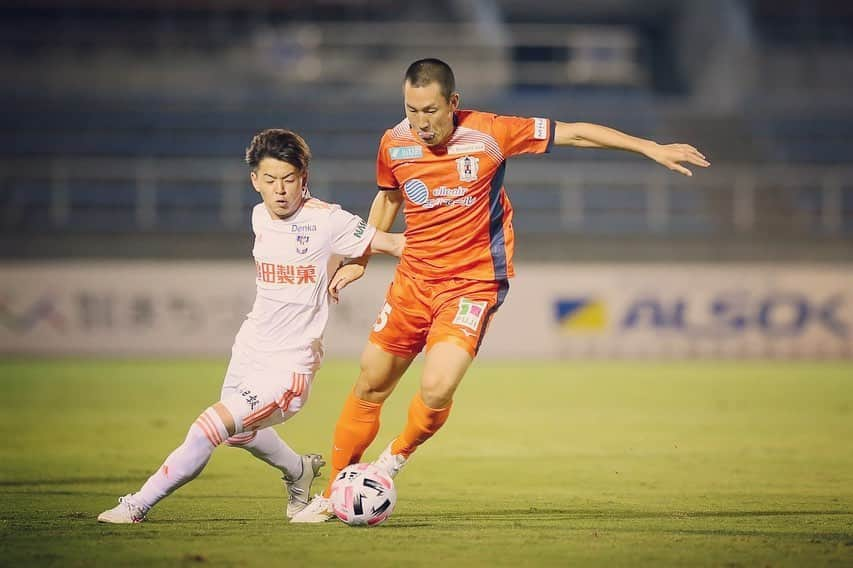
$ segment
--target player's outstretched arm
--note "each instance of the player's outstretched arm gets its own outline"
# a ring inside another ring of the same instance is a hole
[[[380,190],[373,201],[368,218],[368,223],[377,228],[379,232],[384,232],[391,228],[402,204],[403,198],[400,190]],[[340,266],[331,279],[329,287],[329,292],[333,303],[339,302],[340,291],[363,275],[369,256],[367,254],[361,257],[347,261],[345,265]],[[373,243],[371,243],[371,252],[384,252],[400,257],[404,243],[404,239],[401,243],[396,243],[399,247],[399,253],[389,252],[377,250],[373,251]],[[403,235],[398,235],[401,240]]]
[[[405,246],[405,236],[401,233],[389,233],[381,230],[377,230],[370,244],[369,250],[371,254],[376,253],[388,254],[399,258],[402,254]]]
[[[600,125],[588,123],[573,123],[557,122],[554,141],[555,145],[591,148],[616,149],[630,151],[643,155],[669,169],[683,174],[687,176],[692,176],[692,172],[681,163],[690,164],[704,168],[710,165],[703,154],[694,147],[687,144],[670,144],[662,145],[653,141],[629,135],[620,131]]]

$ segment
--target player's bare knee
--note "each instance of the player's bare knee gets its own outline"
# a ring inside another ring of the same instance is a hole
[[[231,413],[225,405],[221,402],[217,402],[211,407],[219,417],[229,436],[234,434],[236,430],[235,421]]]
[[[390,370],[372,365],[368,362],[362,360],[361,365],[361,369],[353,390],[356,397],[370,402],[381,403],[388,397],[393,390],[397,382],[398,378]]]
[[[425,377],[422,382],[421,389],[421,397],[428,408],[438,409],[445,408],[451,404],[456,388],[456,383],[452,381],[443,381],[438,377]]]
[[[353,388],[353,394],[360,399],[375,403],[379,403],[384,402],[393,390],[394,382],[389,385],[382,381],[381,377],[377,379],[373,379],[362,371]]]
[[[392,354],[383,350],[372,343],[368,343],[360,358],[360,372],[353,391],[355,396],[364,400],[377,403],[383,402],[391,393],[411,362],[412,357],[404,357]]]

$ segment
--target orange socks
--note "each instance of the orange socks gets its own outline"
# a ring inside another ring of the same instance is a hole
[[[362,454],[375,438],[380,426],[380,419],[381,403],[374,403],[358,398],[351,392],[346,400],[334,432],[332,457],[331,462],[332,468],[327,486],[324,495],[329,496],[331,484],[339,472],[350,464],[360,461]]]
[[[369,402],[358,398],[351,392],[347,398],[335,429],[331,462],[332,468],[324,496],[329,497],[331,484],[339,472],[350,464],[359,462],[366,448],[373,442],[380,427],[380,413],[382,404]],[[408,420],[402,434],[392,442],[392,453],[408,457],[415,449],[439,430],[447,420],[452,404],[442,409],[432,409],[427,406],[418,392],[413,398],[409,408]]]
[[[444,409],[434,409],[426,406],[419,391],[413,398],[408,411],[408,420],[402,434],[393,441],[391,448],[391,454],[401,454],[407,458],[425,441],[435,434],[445,423],[449,415],[452,406],[452,402]]]

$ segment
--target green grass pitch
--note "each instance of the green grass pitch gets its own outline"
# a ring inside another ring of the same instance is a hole
[[[100,525],[94,518],[123,494],[135,490],[183,438],[189,425],[218,395],[225,361],[9,360],[0,363],[0,566],[437,566],[685,566],[853,566],[853,365],[846,363],[495,363],[477,362],[459,389],[450,421],[412,460],[397,481],[398,503],[394,515],[383,526],[362,530],[337,523],[309,526],[290,525],[283,519],[283,489],[274,471],[242,450],[220,447],[202,475],[159,505],[144,524],[133,526]],[[321,371],[305,411],[278,429],[297,451],[328,451],[334,422],[358,367],[354,361],[329,361]],[[419,367],[413,367],[385,408],[381,433],[365,457],[371,460],[402,426]]]

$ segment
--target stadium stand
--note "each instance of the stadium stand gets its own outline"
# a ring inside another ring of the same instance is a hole
[[[372,164],[378,136],[400,118],[399,76],[407,62],[424,54],[446,57],[456,69],[465,101],[472,106],[506,113],[598,122],[661,141],[681,139],[701,147],[715,167],[690,180],[679,180],[620,153],[559,150],[551,158],[513,162],[508,173],[519,233],[527,234],[542,257],[560,246],[594,246],[601,238],[667,241],[659,254],[672,257],[684,239],[763,241],[763,252],[775,242],[800,241],[802,247],[778,246],[799,255],[817,241],[828,253],[849,259],[853,227],[853,11],[843,3],[816,1],[717,3],[723,15],[713,22],[719,37],[742,37],[742,49],[719,57],[748,57],[754,80],[743,84],[715,69],[713,60],[688,71],[673,53],[679,51],[678,21],[690,31],[692,2],[485,2],[489,13],[475,14],[458,2],[439,2],[430,10],[391,18],[388,2],[263,2],[250,8],[239,2],[152,2],[133,6],[90,0],[63,2],[41,0],[23,5],[0,3],[0,60],[6,80],[0,88],[0,185],[2,256],[52,255],[64,246],[42,246],[67,236],[123,235],[154,244],[140,246],[140,254],[170,254],[169,238],[174,233],[211,240],[210,255],[232,254],[218,243],[245,231],[253,197],[239,159],[248,140],[257,129],[282,125],[304,133],[315,151],[314,193],[365,214],[373,195]],[[429,39],[397,37],[414,22],[428,31]],[[722,91],[727,104],[713,104]],[[36,217],[47,210],[47,222]]]

